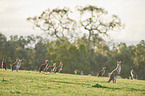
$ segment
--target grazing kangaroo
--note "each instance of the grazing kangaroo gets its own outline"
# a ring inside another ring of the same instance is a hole
[[[50,72],[54,71],[56,67],[56,63],[53,63],[53,66],[51,66],[47,67],[46,72]]]
[[[97,76],[99,77],[104,75],[105,73],[106,66],[105,68],[104,66],[102,70],[98,72]]]
[[[136,80],[137,80],[138,76],[137,75],[134,71],[133,68],[130,73],[131,75],[131,79]]]
[[[62,61],[61,61],[59,66],[55,69],[56,70],[54,71],[59,73],[62,69],[63,65]]]
[[[41,64],[39,68],[39,72],[43,71],[44,72],[48,66],[48,60],[45,60],[45,64]]]
[[[117,77],[120,73],[121,72],[121,61],[119,62],[118,60],[117,62],[117,66],[110,74],[109,72],[109,77],[108,84],[112,79],[113,83],[116,83]]]
[[[6,71],[7,64],[6,66],[6,61],[3,57],[2,64],[2,70],[4,67]]]
[[[12,65],[12,69],[11,67],[12,71],[16,70],[17,72],[20,67],[22,62],[22,59],[17,59],[16,62],[15,61]]]

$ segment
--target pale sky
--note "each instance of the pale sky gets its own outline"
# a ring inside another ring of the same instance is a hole
[[[52,9],[53,8],[58,8],[56,7],[63,8],[64,6],[68,7],[73,10],[77,5],[83,6],[88,5],[93,5],[104,8],[111,14],[115,14],[119,16],[124,24],[125,24],[125,29],[122,30],[118,32],[112,32],[111,34],[111,38],[115,41],[122,41],[127,43],[130,42],[138,42],[141,40],[145,40],[145,0],[0,0],[0,32],[3,34],[7,37],[8,37],[11,35],[19,35],[25,36],[33,34],[36,35],[41,35],[42,33],[41,31],[33,29],[33,24],[25,19],[28,17],[31,17],[40,15],[42,11],[46,10],[48,8]]]

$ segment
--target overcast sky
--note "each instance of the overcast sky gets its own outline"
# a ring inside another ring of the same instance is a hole
[[[6,36],[7,37],[9,37],[11,35],[20,35],[25,36],[33,34],[38,35],[42,34],[43,33],[38,30],[34,30],[32,26],[34,25],[30,22],[26,20],[27,17],[31,17],[42,14],[41,13],[41,12],[48,8],[52,9],[53,8],[58,8],[56,7],[63,8],[64,6],[68,7],[73,10],[77,5],[85,6],[86,5],[93,5],[104,8],[111,14],[115,14],[119,16],[124,24],[125,24],[125,29],[122,30],[118,32],[112,32],[111,34],[111,38],[115,41],[132,42],[138,42],[141,40],[145,40],[145,0],[0,0],[0,32]]]

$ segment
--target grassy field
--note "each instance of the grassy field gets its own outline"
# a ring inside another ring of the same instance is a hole
[[[4,70],[0,69],[0,96],[16,96],[20,95],[25,96],[31,95],[38,96],[145,96],[145,81],[141,80],[135,80],[121,79],[117,79],[117,83],[115,84],[111,83],[113,82],[107,83],[106,82],[108,79],[108,77],[103,77],[99,78],[95,76],[78,75],[66,74],[58,73],[60,74],[50,73],[39,73],[35,71],[28,71],[20,70],[17,72],[13,72],[10,70]]]

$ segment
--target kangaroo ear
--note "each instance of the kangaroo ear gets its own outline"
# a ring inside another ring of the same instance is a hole
[[[117,63],[121,63],[121,61],[117,61]]]

